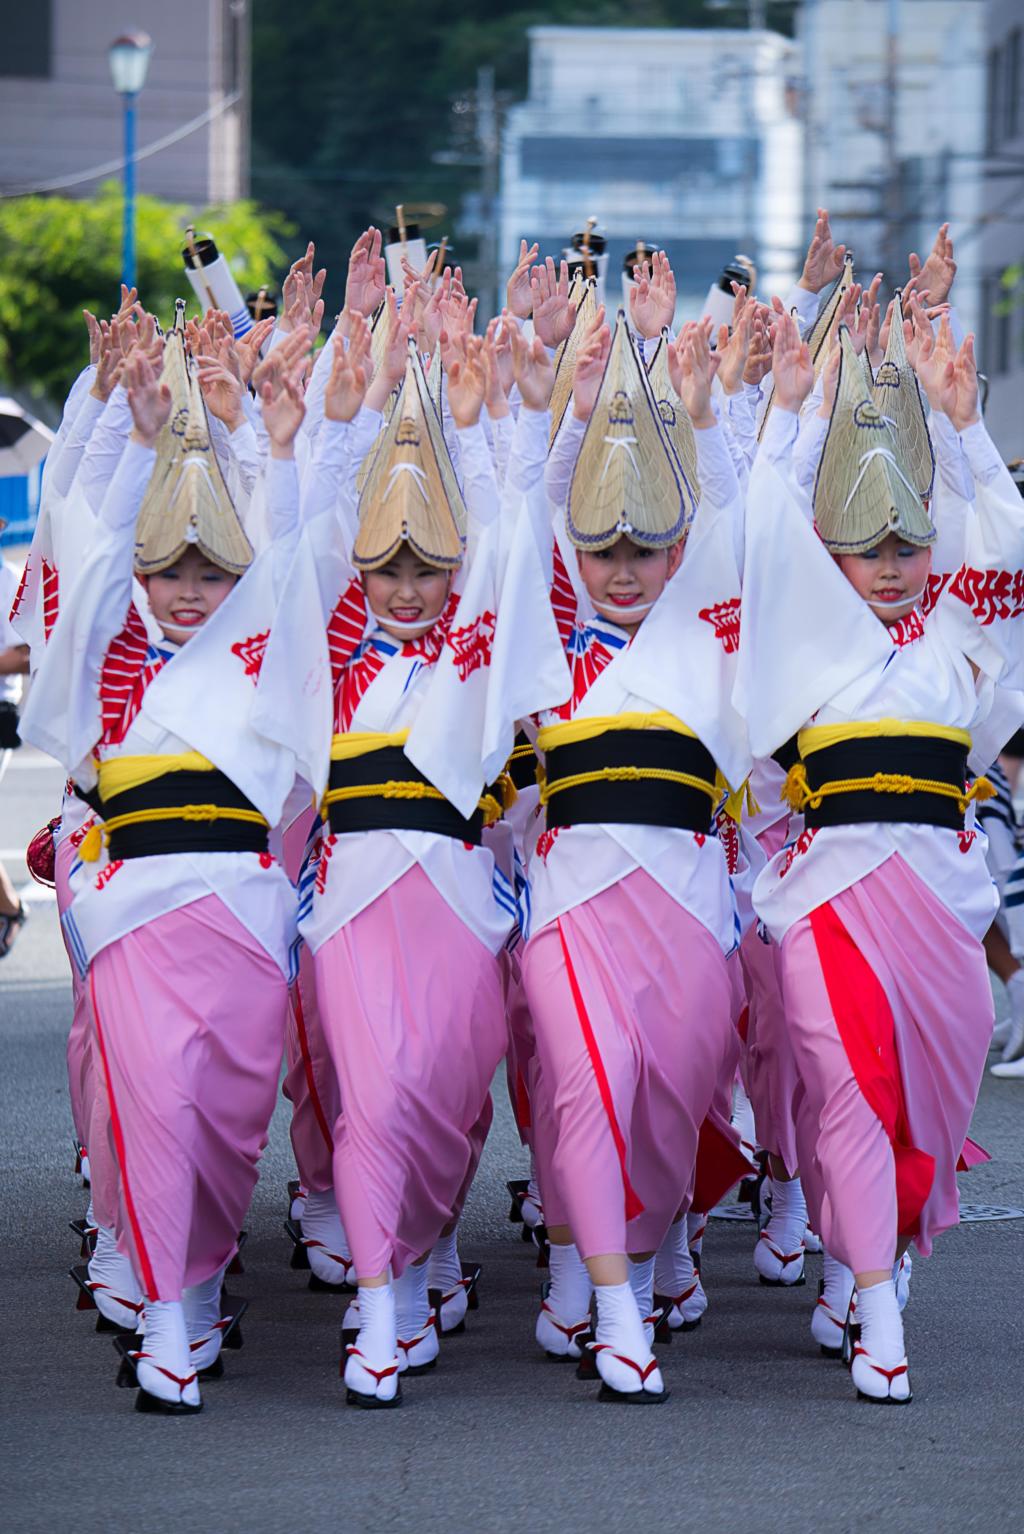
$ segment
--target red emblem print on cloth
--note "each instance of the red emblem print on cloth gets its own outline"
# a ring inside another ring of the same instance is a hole
[[[725,853],[728,873],[733,876],[737,871],[739,865],[740,851],[738,828],[735,821],[729,815],[723,815],[719,823],[718,834]]]
[[[447,642],[452,652],[460,682],[465,682],[469,676],[482,667],[489,667],[496,624],[495,614],[486,610],[471,623],[461,627],[448,629]]]
[[[788,850],[779,871],[779,879],[783,878],[789,871],[797,857],[808,851],[817,833],[817,828],[808,828],[803,831],[798,839]]]
[[[952,593],[969,607],[980,624],[986,627],[997,619],[1004,620],[1016,618],[1024,614],[1024,570],[1011,571],[990,569],[980,570],[964,565],[957,573],[950,588]]]
[[[933,610],[943,592],[952,578],[950,573],[932,574],[928,576],[922,601],[922,612],[926,616]]]
[[[145,689],[165,663],[163,658],[147,663],[146,658],[149,647],[145,625],[134,604],[130,609],[124,626],[109,646],[102,668],[99,687],[102,727],[101,741],[105,744],[120,744],[140,708]]]
[[[738,651],[740,636],[740,599],[736,597],[716,604],[711,607],[702,609],[697,613],[700,619],[712,625],[716,637],[722,644],[726,654],[733,654]]]
[[[962,854],[967,854],[970,850],[976,838],[977,833],[973,830],[962,830],[958,832],[959,849]]]
[[[114,876],[120,869],[123,865],[123,860],[118,859],[111,862],[99,872],[95,881],[95,887],[99,892],[106,887]]]
[[[336,834],[332,833],[320,841],[316,854],[317,860],[317,868],[315,880],[315,893],[322,895],[326,886],[328,871],[328,864],[337,838]]]
[[[230,646],[231,653],[237,656],[243,663],[245,675],[253,680],[254,687],[257,683],[266,651],[269,635],[268,630],[236,643]]]
[[[888,626],[888,636],[894,645],[901,648],[922,638],[924,634],[924,624],[920,613],[915,610],[902,619]]]
[[[56,623],[59,611],[59,576],[57,568],[44,558],[42,562],[43,623],[44,631],[44,641],[48,641]]]
[[[707,839],[705,833],[693,833],[693,840],[699,848],[703,848]]]
[[[561,828],[557,827],[543,831],[538,838],[536,845],[536,853],[545,864]]]

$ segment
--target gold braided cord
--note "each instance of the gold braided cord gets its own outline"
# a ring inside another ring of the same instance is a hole
[[[532,742],[527,742],[514,747],[510,756],[509,762],[523,759],[527,757],[535,755],[535,748]]]
[[[332,761],[348,760],[377,750],[395,746],[404,747],[409,735],[409,728],[392,733],[376,732],[356,732],[335,734],[332,739],[330,756]]]
[[[906,721],[888,717],[872,721],[858,721],[806,727],[798,733],[798,747],[801,757],[805,758],[816,751],[856,739],[904,737],[925,738],[948,741],[970,750],[972,739],[967,730],[925,721]]]
[[[983,803],[996,793],[989,779],[982,777],[976,779],[969,790],[962,790],[942,780],[919,778],[906,774],[879,772],[871,776],[833,780],[812,790],[807,781],[805,764],[798,762],[790,770],[780,796],[797,813],[807,807],[817,810],[826,797],[861,791],[870,791],[882,794],[907,794],[923,792],[955,800],[962,815],[972,801]]]
[[[718,803],[719,792],[714,784],[697,776],[668,769],[624,765],[605,767],[591,771],[573,774],[549,784],[545,777],[540,786],[540,801],[546,805],[556,793],[601,782],[637,782],[657,780],[674,783],[707,793],[713,807]]]
[[[353,785],[327,789],[321,801],[322,808],[328,808],[331,804],[371,797],[408,800],[432,799],[447,802],[444,794],[430,783],[410,780],[389,780],[382,783]],[[489,825],[500,819],[503,807],[494,795],[484,793],[479,800],[476,808],[483,812],[485,824]]]
[[[609,732],[623,730],[667,730],[696,740],[695,732],[673,715],[665,711],[656,711],[651,713],[625,712],[612,716],[597,716],[577,718],[566,722],[544,727],[538,733],[537,748],[544,751],[592,739]]]
[[[216,771],[214,764],[199,752],[189,751],[176,754],[145,754],[114,757],[97,764],[99,793],[104,802],[122,793],[145,784],[165,775],[182,771]]]
[[[268,829],[268,821],[258,811],[210,804],[191,804],[182,806],[146,808],[112,817],[91,827],[79,850],[82,861],[93,862],[98,859],[103,846],[109,845],[111,835],[118,830],[133,825],[172,821],[191,823],[211,823],[218,820],[228,820],[256,824]]]

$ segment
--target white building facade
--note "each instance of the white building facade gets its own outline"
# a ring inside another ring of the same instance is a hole
[[[608,302],[615,304],[623,258],[639,241],[668,251],[679,284],[681,317],[698,313],[710,283],[737,252],[745,252],[757,262],[761,292],[784,291],[798,273],[806,237],[802,212],[802,128],[796,112],[799,54],[792,41],[770,31],[538,27],[530,29],[529,98],[508,113],[502,147],[499,260],[507,271],[517,259],[519,237],[539,241],[542,255],[556,254],[591,215],[608,239]]]

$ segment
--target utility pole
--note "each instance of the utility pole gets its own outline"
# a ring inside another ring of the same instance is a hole
[[[900,207],[901,185],[898,157],[899,35],[900,23],[899,0],[887,0],[886,67],[884,137],[885,166],[882,181],[884,201],[883,265],[890,283],[896,284],[901,261],[902,211]]]
[[[477,73],[477,135],[481,156],[482,232],[480,238],[480,290],[485,297],[486,319],[497,311],[499,145],[494,83],[494,70],[492,66],[481,66]]]

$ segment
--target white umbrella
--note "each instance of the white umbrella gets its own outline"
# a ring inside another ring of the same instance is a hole
[[[30,415],[13,399],[0,397],[0,477],[27,475],[45,456],[54,440],[54,433],[36,418]]]

